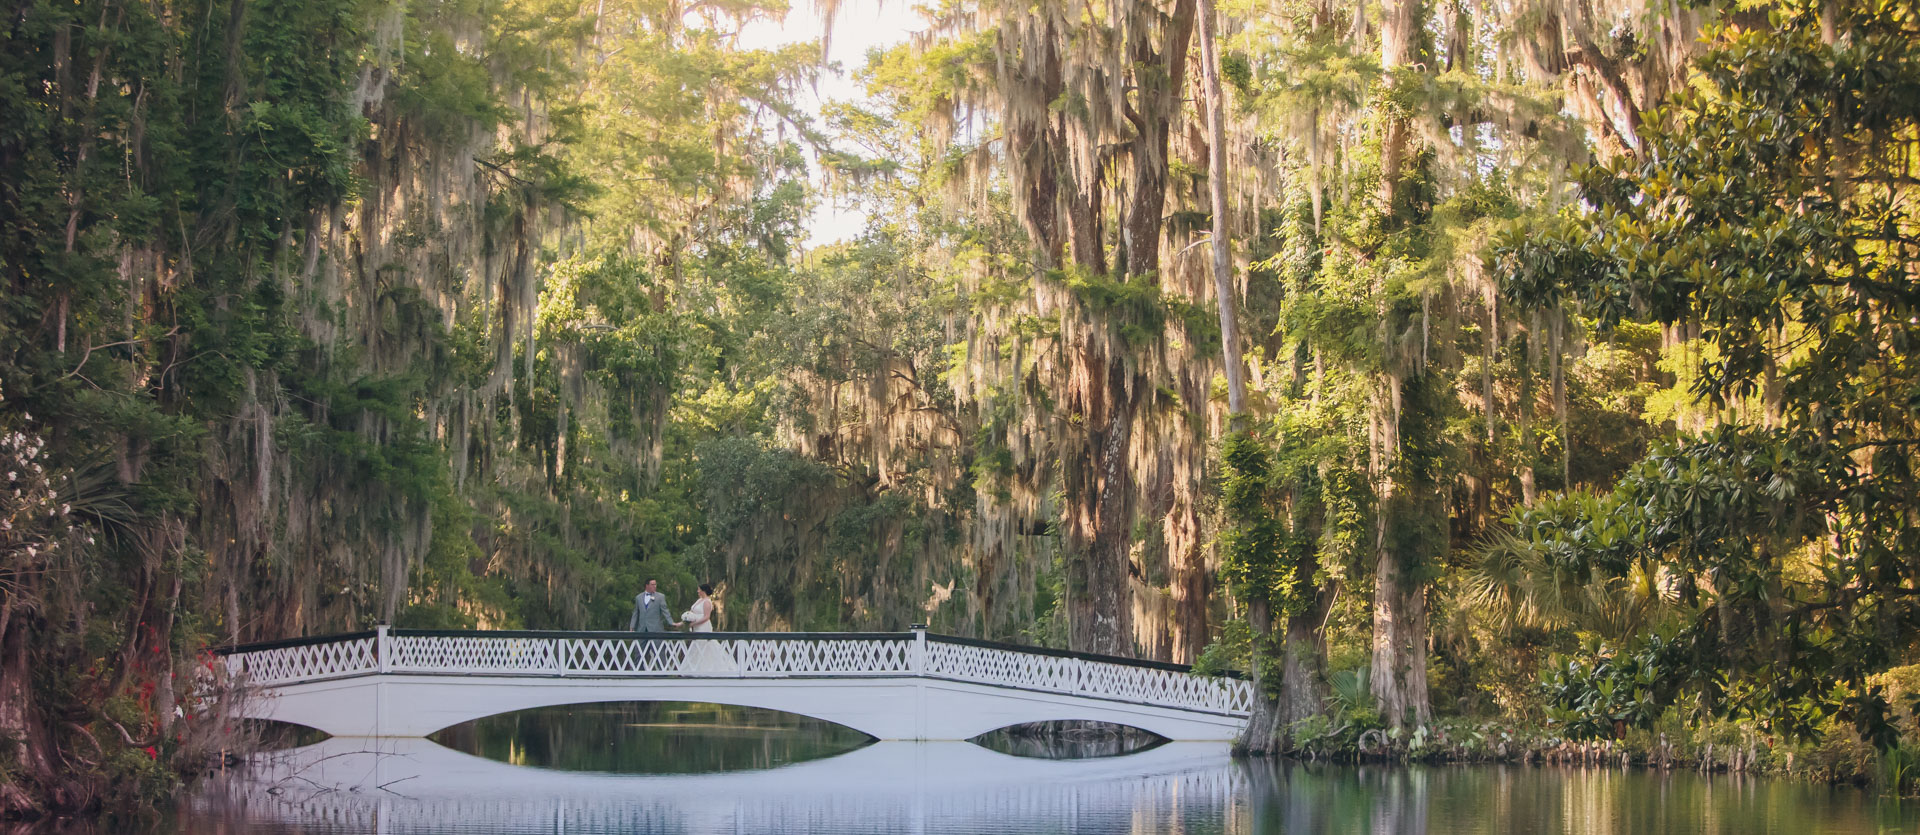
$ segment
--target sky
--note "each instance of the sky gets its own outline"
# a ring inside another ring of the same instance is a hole
[[[840,65],[840,71],[824,73],[816,91],[805,91],[801,96],[802,105],[817,118],[823,101],[861,99],[864,93],[853,77],[854,71],[864,65],[868,51],[895,46],[926,26],[914,0],[842,0],[835,19],[827,58]],[[741,31],[740,44],[748,48],[769,48],[821,39],[825,30],[814,0],[795,0],[784,21],[756,20]],[[858,235],[866,224],[867,214],[857,208],[834,206],[830,200],[823,200],[807,221],[807,248],[848,240]]]

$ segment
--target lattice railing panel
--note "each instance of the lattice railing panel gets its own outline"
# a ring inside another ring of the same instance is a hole
[[[1080,660],[1050,655],[1027,653],[1009,650],[929,641],[926,673],[931,675],[988,684],[997,684],[1052,691],[1073,692],[1078,689]]]
[[[662,640],[619,638],[599,639],[560,639],[560,654],[567,672],[588,675],[634,674],[675,674],[684,666],[689,641],[679,640]]]
[[[1250,710],[1251,686],[1247,681],[1197,676],[1187,672],[1092,662],[1088,662],[1081,688],[1081,693],[1126,701],[1243,714]]]
[[[319,679],[378,671],[375,637],[366,637],[331,642],[258,650],[230,655],[225,659],[230,673],[250,684],[266,685]]]
[[[555,673],[561,669],[555,654],[555,638],[492,637],[395,636],[388,639],[392,654],[388,670],[393,672],[526,673]]]
[[[852,640],[822,638],[810,640],[756,639],[732,641],[735,658],[743,673],[828,674],[896,674],[912,672],[912,641],[907,639],[893,640]]]
[[[1198,676],[1182,671],[943,642],[928,643],[926,675],[980,683],[1107,698],[1148,705],[1187,708],[1240,715],[1251,712],[1251,683],[1241,680]]]

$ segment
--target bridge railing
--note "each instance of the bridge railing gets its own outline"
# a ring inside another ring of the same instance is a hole
[[[1028,647],[925,633],[634,633],[395,630],[381,629],[374,632],[233,647],[225,652],[229,670],[255,685],[269,686],[375,673],[613,677],[797,677],[918,676],[1244,716],[1251,708],[1251,683],[1238,678],[1197,676],[1181,665]]]
[[[224,651],[230,672],[244,676],[250,683],[266,686],[374,673],[480,674],[495,675],[686,676],[913,675],[914,643],[913,633],[664,633],[643,636],[636,633],[392,630],[370,632],[244,645]]]
[[[1194,675],[1187,666],[1166,663],[1028,647],[947,636],[929,635],[924,673],[933,677],[1113,699],[1121,701],[1240,715],[1251,712],[1252,683],[1236,677],[1213,677]]]
[[[251,684],[269,685],[319,680],[380,672],[379,632],[369,631],[356,633],[250,644],[223,651],[229,672]]]
[[[392,660],[390,672],[623,676],[777,676],[814,675],[911,675],[912,638],[898,633],[665,633],[645,637],[634,633],[442,632],[395,630],[388,637]]]

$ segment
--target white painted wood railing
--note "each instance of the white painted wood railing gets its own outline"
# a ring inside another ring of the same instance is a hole
[[[803,677],[918,676],[1240,716],[1251,711],[1251,683],[1238,678],[1197,676],[1184,666],[1032,648],[930,634],[918,629],[907,633],[571,633],[392,630],[382,627],[375,632],[243,646],[224,651],[229,671],[252,685],[271,686],[378,673],[569,677]]]
[[[1052,692],[1062,692],[1135,703],[1246,716],[1251,711],[1252,683],[1237,678],[1197,676],[1183,666],[1051,652],[953,638],[929,636],[924,674],[934,677]]]
[[[378,633],[369,632],[328,637],[241,646],[225,652],[225,658],[229,673],[256,685],[274,685],[380,672]]]

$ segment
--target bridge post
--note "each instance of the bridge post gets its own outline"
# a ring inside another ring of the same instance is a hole
[[[913,636],[913,643],[909,652],[909,666],[915,677],[913,687],[915,718],[915,738],[922,740],[928,739],[928,709],[926,687],[926,677],[929,667],[927,660],[927,624],[917,624],[910,625]],[[923,823],[916,819],[916,828],[923,827]]]
[[[389,625],[384,622],[377,624],[375,646],[378,674],[374,682],[374,713],[373,736],[384,736],[387,725],[387,701],[385,697],[388,683],[384,674],[389,673],[392,667],[392,644],[389,632]]]

